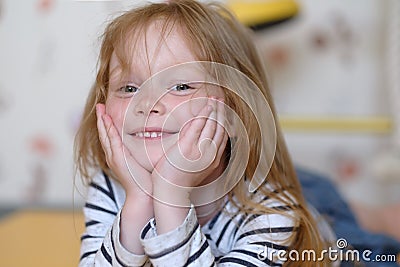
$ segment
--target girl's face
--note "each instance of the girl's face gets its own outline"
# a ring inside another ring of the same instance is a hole
[[[184,126],[194,118],[207,102],[207,97],[214,97],[224,99],[224,93],[220,87],[199,82],[205,80],[204,73],[193,65],[180,64],[197,60],[185,42],[176,26],[168,35],[162,35],[160,31],[161,26],[154,22],[146,32],[146,36],[139,40],[132,60],[131,71],[128,75],[122,75],[120,64],[114,52],[110,64],[110,81],[106,103],[106,113],[110,115],[123,140],[125,145],[136,160],[147,170],[151,171],[162,156],[177,140],[180,132]]]

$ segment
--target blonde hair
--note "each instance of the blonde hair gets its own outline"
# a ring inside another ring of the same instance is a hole
[[[135,37],[145,32],[150,25],[156,21],[162,21],[162,34],[166,34],[176,26],[182,31],[182,35],[198,60],[224,64],[236,69],[245,74],[261,91],[268,103],[276,122],[276,114],[269,89],[264,68],[252,39],[251,32],[237,21],[228,10],[218,4],[203,4],[190,0],[179,0],[168,3],[157,3],[138,8],[127,12],[113,20],[106,28],[103,36],[98,65],[98,70],[96,80],[89,94],[83,114],[83,118],[75,140],[75,158],[77,169],[85,180],[89,181],[92,176],[91,170],[100,168],[109,174],[109,169],[99,139],[96,124],[95,104],[100,103],[105,103],[108,87],[111,55],[115,53],[124,71],[129,70],[131,63],[127,54],[132,55],[136,44],[130,41],[141,39]],[[309,249],[319,252],[324,248],[315,221],[307,209],[295,171],[287,150],[280,127],[276,124],[276,151],[270,171],[258,191],[272,199],[276,199],[282,202],[293,210],[293,218],[299,223],[296,233],[290,241],[291,245],[289,249],[294,249],[300,252]],[[252,177],[256,169],[261,151],[261,134],[257,122],[247,106],[238,96],[228,90],[225,94],[225,103],[237,113],[248,131],[251,151],[245,172],[245,177]],[[248,213],[280,213],[288,217],[287,212],[265,207],[249,197],[248,187],[245,180],[241,179],[228,196],[239,208]],[[300,266],[325,266],[323,262],[302,262]],[[286,266],[294,266],[299,263],[287,261]]]

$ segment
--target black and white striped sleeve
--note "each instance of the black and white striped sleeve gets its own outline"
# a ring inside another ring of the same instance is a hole
[[[282,266],[284,262],[280,258],[283,252],[287,252],[290,240],[296,229],[292,219],[283,215],[277,214],[267,214],[257,215],[253,214],[246,217],[238,228],[236,225],[229,226],[235,228],[236,233],[233,237],[232,247],[229,252],[218,259],[218,266],[252,266],[256,267],[267,266]],[[221,233],[220,240],[223,240],[223,233]]]
[[[252,215],[246,216],[242,213],[238,213],[232,217],[222,212],[207,224],[203,228],[199,225],[193,208],[192,208],[182,225],[170,232],[160,235],[156,235],[156,226],[154,220],[150,221],[143,230],[141,238],[146,253],[154,266],[258,266],[282,266],[283,262],[278,260],[277,257],[279,251],[287,251],[288,247],[288,241],[296,230],[293,220],[286,216],[277,214],[261,215]]]
[[[184,221],[179,227],[167,233],[158,236],[156,233],[154,220],[151,220],[147,225],[142,232],[142,243],[151,263],[155,266],[214,266],[214,258],[206,238],[202,231],[197,219],[194,208],[192,207]]]
[[[119,240],[120,209],[121,203],[120,197],[115,191],[119,189],[112,180],[102,173],[100,173],[93,179],[88,188],[85,206],[84,205],[85,227],[85,231],[81,238],[81,252],[79,267],[98,266],[145,266],[148,258],[144,255],[135,255],[127,251],[121,244]]]
[[[216,266],[283,266],[283,261],[280,257],[289,251],[289,246],[292,239],[296,235],[297,227],[297,223],[293,215],[293,211],[285,206],[280,205],[279,201],[270,201],[263,203],[273,209],[284,210],[284,214],[275,213],[263,214],[247,214],[241,211],[231,203],[227,204],[225,210],[222,212],[203,227],[203,231],[207,237],[216,258]]]

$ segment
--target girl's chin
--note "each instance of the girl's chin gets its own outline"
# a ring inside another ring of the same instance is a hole
[[[150,158],[146,155],[141,156],[143,157],[137,157],[137,160],[139,164],[140,165],[145,169],[151,173],[154,169],[156,165],[161,157],[159,157],[155,158],[154,156]]]
[[[168,152],[168,145],[163,148],[162,146],[147,146],[145,149],[142,144],[142,146],[137,145],[133,144],[127,144],[128,148],[131,152],[132,156],[136,159],[137,163],[143,167],[145,169],[150,172],[152,172],[154,168],[167,150]]]

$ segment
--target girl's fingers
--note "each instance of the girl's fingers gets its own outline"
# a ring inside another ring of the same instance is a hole
[[[216,115],[217,113],[216,123],[216,127],[214,135],[212,138],[216,145],[218,146],[222,145],[221,141],[222,142],[224,138],[227,133],[225,127],[225,105],[223,101],[219,100],[217,100],[217,104],[216,111],[217,109]]]
[[[227,132],[225,129],[225,109],[224,102],[220,99],[218,99],[214,102],[216,102],[216,119],[212,118],[215,126],[214,132],[213,136],[208,138],[211,138],[217,150],[216,150],[214,159],[214,163],[219,164],[224,154],[227,143],[229,137]],[[209,121],[211,120],[210,118]]]
[[[218,123],[217,120],[218,113],[217,106],[218,101],[214,98],[210,98],[208,102],[211,107],[212,107],[212,111],[206,120],[205,124],[198,140],[200,142],[205,139],[213,140]]]
[[[200,110],[199,114],[188,123],[189,124],[184,127],[188,127],[182,135],[183,136],[181,141],[187,141],[189,146],[190,145],[197,144],[211,112],[212,112],[213,108],[210,104],[209,100],[206,105]]]
[[[110,116],[106,114],[105,113],[102,117],[107,133],[107,135],[109,142],[111,153],[111,155],[117,154],[121,152],[122,152],[122,141],[120,136],[114,125]]]
[[[105,110],[104,105],[96,105],[96,110],[98,118],[97,122],[100,139],[103,149],[106,154],[106,158],[112,159],[114,156],[118,156],[122,155],[122,141],[120,136],[114,125],[110,116],[105,114]]]
[[[218,150],[217,152],[216,159],[220,160],[223,155],[224,152],[227,144],[227,142],[229,138],[228,134],[225,131],[225,134],[223,136],[222,141],[220,145],[219,147],[218,145]]]
[[[214,155],[214,160],[217,156],[219,150],[224,151],[226,144],[227,137],[227,133],[224,126],[225,120],[225,107],[223,101],[214,97],[210,97],[206,105],[199,113],[190,123],[187,127],[187,129],[180,140],[180,144],[183,146],[194,147],[195,145],[197,149],[199,145],[205,146],[204,149],[208,146],[212,144],[215,148]],[[208,142],[203,143],[203,140],[208,140]],[[208,148],[206,151],[211,152]]]
[[[99,103],[96,107],[97,122],[97,126],[99,135],[100,142],[104,151],[107,154],[105,155],[110,155],[111,153],[111,146],[109,138],[107,132],[106,127],[104,122],[103,117],[105,113],[104,105],[100,104]]]
[[[124,145],[122,141],[121,137],[110,116],[105,113],[105,108],[103,104],[99,104],[96,106],[97,124],[100,141],[105,154],[106,161],[109,167],[112,171],[114,175],[121,183],[125,189],[132,188],[136,190],[138,185],[141,187],[145,187],[147,192],[151,192],[151,186],[149,186],[149,174],[143,167],[138,164],[128,149],[124,149]]]

